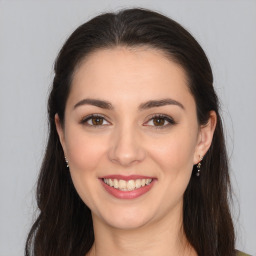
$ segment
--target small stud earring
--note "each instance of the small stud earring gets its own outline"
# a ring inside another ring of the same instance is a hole
[[[65,160],[67,168],[69,168],[69,163],[66,157],[65,156]]]
[[[200,158],[200,160],[198,164],[197,165],[197,171],[196,176],[199,177],[200,175],[201,162],[203,158],[204,157],[199,156]]]

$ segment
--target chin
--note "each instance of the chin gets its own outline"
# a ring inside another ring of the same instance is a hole
[[[113,221],[113,220],[108,223],[112,228],[120,229],[125,230],[132,230],[141,228],[147,224],[148,222],[149,221],[144,219],[132,218],[131,217],[129,218],[117,219]]]
[[[122,209],[121,211],[117,211],[113,212],[113,211],[104,212],[100,218],[102,219],[104,223],[113,228],[126,230],[137,229],[142,227],[146,225],[152,218],[152,216],[150,216],[149,212],[145,211],[134,210],[130,209],[128,210]]]

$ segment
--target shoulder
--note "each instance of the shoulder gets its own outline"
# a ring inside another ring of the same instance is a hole
[[[247,254],[240,251],[236,251],[236,256],[251,256]]]

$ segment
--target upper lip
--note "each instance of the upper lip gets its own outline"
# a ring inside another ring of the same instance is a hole
[[[129,176],[121,175],[105,175],[107,176],[98,177],[101,179],[112,179],[123,180],[127,181],[129,180],[144,179],[153,179],[155,178],[151,176],[137,175],[127,175]]]

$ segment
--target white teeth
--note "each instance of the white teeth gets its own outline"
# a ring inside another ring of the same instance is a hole
[[[123,190],[127,188],[126,183],[127,182],[123,180],[119,180],[119,189]]]
[[[114,186],[114,182],[110,179],[109,180],[108,185],[112,187]]]
[[[142,180],[138,179],[136,181],[136,188],[140,188],[141,186],[141,181]]]
[[[114,179],[114,188],[116,188],[116,190],[119,186],[118,180],[116,179]]]
[[[150,184],[152,181],[152,179],[140,179],[132,180],[124,181],[126,180],[109,179],[105,179],[104,177],[103,182],[110,186],[123,191],[131,191]]]
[[[129,180],[127,183],[127,190],[129,190],[130,191],[135,189],[135,184],[134,180]]]
[[[151,182],[150,179],[146,179],[146,185],[147,185]]]

